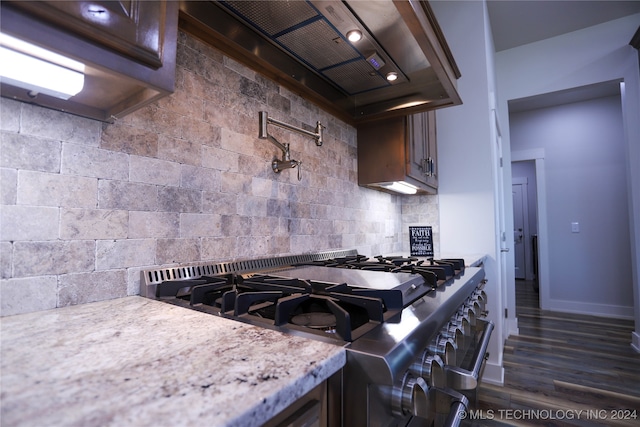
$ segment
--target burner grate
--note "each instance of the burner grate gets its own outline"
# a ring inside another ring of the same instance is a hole
[[[349,256],[332,258],[323,260],[315,260],[296,264],[296,266],[318,266],[375,271],[399,273],[409,273],[421,275],[427,284],[433,288],[437,288],[451,282],[454,278],[459,276],[464,270],[464,259],[419,260],[415,257],[388,256],[386,257],[381,255],[370,258],[360,255],[351,255]]]
[[[297,255],[228,262],[209,264],[203,264],[175,267],[158,268],[141,271],[140,295],[145,297],[156,298],[156,286],[160,283],[167,281],[183,280],[208,276],[222,275],[232,273],[245,273],[278,268],[306,262],[321,261],[338,257],[344,257],[358,255],[355,249],[346,250],[328,251]]]
[[[345,283],[337,284],[267,275],[254,275],[249,278],[238,277],[240,287],[261,291],[241,294],[237,296],[234,315],[247,318],[257,316],[264,320],[268,318],[275,326],[286,326],[313,330],[333,334],[345,341],[352,341],[360,328],[380,324],[402,310],[402,292],[395,290],[375,290],[354,288]],[[274,309],[267,312],[264,307],[257,304],[272,300]],[[328,319],[332,319],[331,324],[324,325]],[[310,323],[320,323],[310,327]],[[270,295],[259,296],[266,293]]]

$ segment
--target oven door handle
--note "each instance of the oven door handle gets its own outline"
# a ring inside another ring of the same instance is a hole
[[[461,401],[455,401],[452,405],[448,416],[443,425],[443,427],[459,427],[462,421],[462,420],[466,418],[464,415],[467,410],[465,403]]]
[[[436,419],[435,425],[446,427],[459,427],[462,422],[465,418],[466,413],[469,403],[468,398],[459,392],[448,388],[436,389]]]
[[[474,353],[472,368],[471,370],[466,370],[456,366],[445,366],[445,373],[447,381],[447,386],[456,390],[474,390],[478,385],[480,373],[485,362],[485,356],[491,335],[495,325],[490,321],[486,321],[478,319],[476,321],[484,323],[484,328],[479,344]]]

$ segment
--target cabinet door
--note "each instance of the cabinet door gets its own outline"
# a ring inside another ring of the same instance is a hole
[[[407,151],[406,149],[407,157],[406,161],[407,165],[406,175],[410,177],[426,184],[426,171],[428,154],[427,135],[427,118],[426,113],[419,113],[407,116]]]
[[[174,1],[98,1],[93,9],[85,1],[69,2],[57,2],[52,0],[47,2],[0,0],[0,25],[4,33],[83,63],[85,67],[85,84],[82,91],[67,101],[43,94],[32,97],[28,90],[2,82],[2,96],[110,123],[173,92],[175,88],[175,75],[178,22],[178,3]],[[123,25],[91,25],[79,15],[84,5],[99,15],[106,14]],[[161,65],[157,67],[145,64],[142,58],[157,58],[154,62]],[[142,21],[161,31],[146,31]],[[105,43],[99,42],[100,38],[105,38]],[[69,21],[60,23],[60,19]],[[83,35],[85,30],[89,35]]]
[[[102,0],[86,1],[49,1],[17,1],[12,3],[16,6],[29,12],[70,32],[81,36],[146,65],[158,69],[162,64],[162,43],[165,24],[166,8],[166,1],[124,0],[106,1]]]
[[[434,189],[437,188],[437,153],[436,140],[435,111],[429,111],[412,115],[407,117],[407,176],[426,184]]]

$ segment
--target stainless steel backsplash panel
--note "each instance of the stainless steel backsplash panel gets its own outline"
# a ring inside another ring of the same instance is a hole
[[[149,298],[155,298],[156,285],[164,281],[181,280],[200,277],[206,275],[218,275],[230,273],[245,273],[272,269],[312,261],[318,261],[341,257],[358,255],[356,249],[327,251],[312,253],[269,258],[245,260],[208,264],[197,264],[141,270],[140,295]]]

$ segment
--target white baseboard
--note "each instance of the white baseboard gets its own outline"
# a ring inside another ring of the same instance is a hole
[[[519,335],[518,323],[518,319],[516,318],[507,318],[509,319],[505,319],[504,323],[505,333],[506,331],[505,340],[508,336],[513,335]]]
[[[628,319],[632,320],[634,317],[634,307],[630,306],[620,306],[603,304],[589,303],[575,301],[557,300],[552,299],[548,301],[548,305],[542,308],[545,310],[589,315],[595,316]]]
[[[488,360],[484,368],[483,376],[481,381],[491,384],[496,385],[502,386],[504,383],[504,370],[503,366],[492,363],[489,363]]]
[[[640,353],[640,333],[639,333],[635,331],[633,332],[632,333],[632,341],[631,345],[634,350],[639,353]]]

